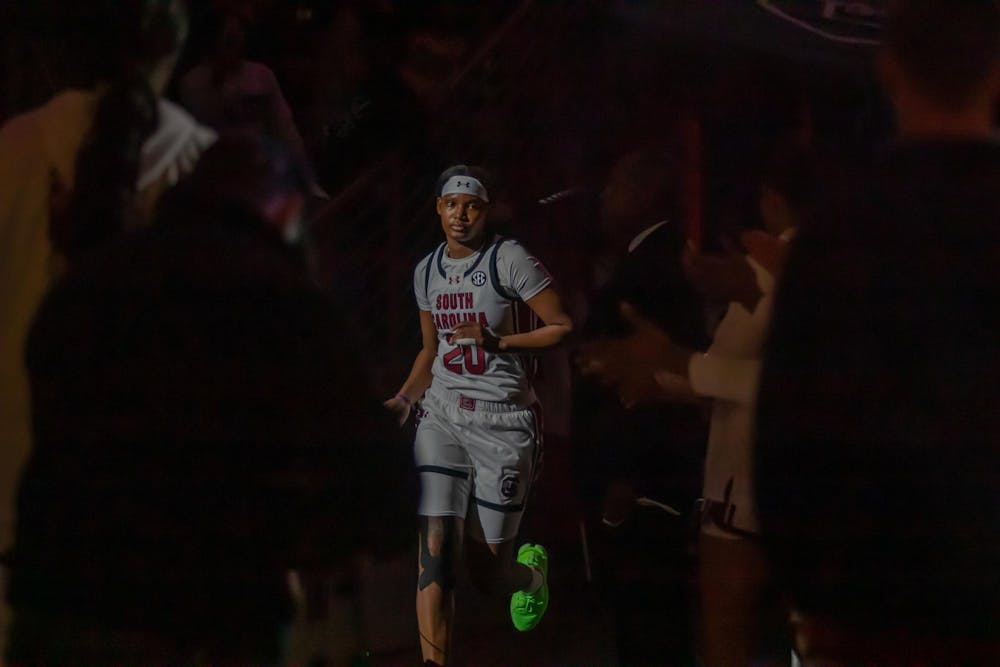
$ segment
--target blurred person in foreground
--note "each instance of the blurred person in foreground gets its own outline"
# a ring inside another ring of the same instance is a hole
[[[858,178],[851,201],[823,207],[797,240],[780,286],[761,381],[758,417],[757,494],[765,543],[792,601],[797,646],[806,664],[995,665],[1000,662],[1000,401],[1000,151],[991,122],[1000,86],[1000,7],[992,0],[907,0],[891,3],[886,43],[877,64],[884,88],[896,108],[897,141]]]
[[[73,47],[76,68],[84,78],[81,87],[63,90],[40,107],[10,119],[0,129],[0,409],[0,553],[8,547],[14,531],[14,499],[18,476],[30,449],[30,410],[28,380],[23,361],[25,339],[32,319],[51,281],[76,257],[122,233],[146,223],[160,194],[188,172],[216,134],[195,122],[185,111],[161,97],[187,32],[187,17],[181,0],[106,0],[83,3],[51,1],[45,14],[60,39]],[[0,656],[6,627],[6,607],[0,602]],[[109,202],[130,201],[130,205],[109,207]]]
[[[223,138],[204,155],[192,177],[163,201],[156,226],[108,245],[77,262],[48,295],[32,329],[26,352],[32,387],[35,445],[19,488],[17,537],[9,559],[8,601],[14,610],[7,660],[16,665],[89,664],[278,664],[292,612],[288,570],[320,571],[343,564],[366,549],[390,549],[409,543],[410,509],[408,452],[368,386],[360,356],[334,305],[314,289],[296,244],[306,180],[283,151],[260,137]]]
[[[697,554],[699,659],[706,665],[782,664],[789,657],[782,607],[774,591],[762,547],[753,490],[753,415],[762,349],[771,312],[774,277],[780,273],[787,247],[802,218],[807,217],[815,195],[815,171],[811,157],[804,150],[779,149],[762,174],[759,196],[760,216],[766,229],[745,232],[741,239],[745,250],[730,249],[724,256],[702,255],[689,246],[683,259],[685,277],[706,301],[729,303],[724,316],[713,333],[711,344],[703,354],[675,334],[643,316],[632,304],[622,304],[622,316],[632,329],[626,337],[591,345],[582,357],[582,369],[615,386],[625,405],[636,406],[656,401],[686,405],[711,401],[711,415],[703,481]]]

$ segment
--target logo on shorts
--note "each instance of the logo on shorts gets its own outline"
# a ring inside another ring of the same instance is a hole
[[[508,500],[514,498],[517,494],[519,486],[519,480],[517,476],[512,474],[508,474],[501,479],[500,486],[500,492],[502,497]]]
[[[474,286],[480,287],[486,284],[487,277],[484,271],[478,270],[471,275],[471,281]]]

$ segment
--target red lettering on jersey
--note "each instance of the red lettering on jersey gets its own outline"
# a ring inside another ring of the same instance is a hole
[[[460,346],[454,348],[442,356],[441,360],[444,367],[451,372],[458,374],[468,373],[474,375],[481,375],[485,373],[487,366],[485,351],[479,346]]]
[[[458,325],[458,320],[457,316],[453,313],[449,313],[447,316],[449,325],[449,327],[447,327],[452,329]]]
[[[487,317],[485,313],[480,311],[478,314],[478,319],[481,325],[485,327],[489,325]]]
[[[474,306],[474,294],[470,292],[462,292],[464,293],[437,294],[435,305],[435,310],[471,310]]]
[[[478,346],[468,346],[464,348],[464,361],[465,369],[469,374],[478,375],[484,374],[486,370],[487,364],[484,349]]]
[[[464,352],[462,347],[456,347],[442,357],[442,363],[445,368],[454,373],[458,374],[462,374],[463,369],[461,364],[458,360],[463,354]]]

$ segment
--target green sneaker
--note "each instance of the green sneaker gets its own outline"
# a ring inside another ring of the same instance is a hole
[[[548,604],[548,558],[546,550],[540,545],[525,544],[520,547],[517,557],[517,562],[540,571],[542,575],[542,586],[533,593],[518,591],[513,594],[510,603],[510,613],[513,624],[518,631],[527,631],[536,627],[547,610]]]

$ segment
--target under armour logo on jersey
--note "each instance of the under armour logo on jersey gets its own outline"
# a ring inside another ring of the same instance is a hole
[[[480,270],[472,274],[471,281],[475,287],[481,287],[486,284],[487,278],[486,273]]]
[[[462,280],[461,276],[455,275],[453,275],[448,277],[448,283],[451,284],[460,284]]]

